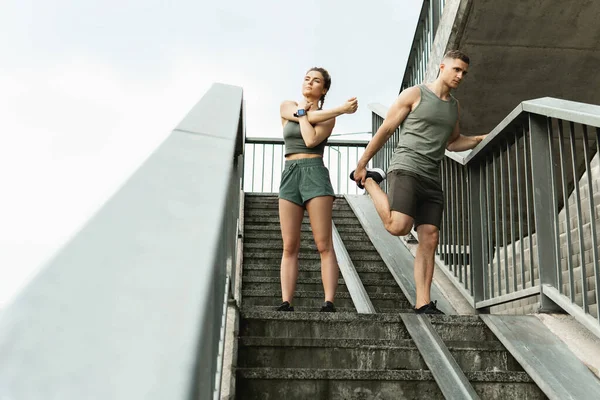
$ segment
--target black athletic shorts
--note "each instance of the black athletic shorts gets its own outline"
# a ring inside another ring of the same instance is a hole
[[[393,170],[388,173],[388,197],[390,205],[392,211],[397,211],[410,216],[414,219],[415,228],[423,224],[430,224],[440,228],[444,205],[443,191],[440,183],[405,170]]]

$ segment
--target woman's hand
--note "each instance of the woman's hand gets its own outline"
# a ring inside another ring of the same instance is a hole
[[[298,109],[303,109],[308,112],[309,111],[313,104],[312,102],[308,102],[304,99],[298,101]]]
[[[342,105],[342,109],[344,113],[348,114],[352,114],[357,111],[358,105],[358,101],[356,97],[354,97],[349,99]]]

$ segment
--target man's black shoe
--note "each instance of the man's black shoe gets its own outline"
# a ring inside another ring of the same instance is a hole
[[[290,303],[286,301],[285,301],[278,307],[277,307],[276,311],[294,311],[294,307],[290,305]]]
[[[323,305],[320,310],[320,312],[336,312],[336,310],[333,303],[328,301],[326,301]]]
[[[414,310],[416,314],[425,314],[434,315],[432,314],[439,315],[445,315],[442,311],[437,308],[437,301],[433,302],[433,301],[419,308],[415,308]]]
[[[366,171],[367,171],[366,178],[371,178],[376,182],[379,184],[386,178],[386,174],[385,173],[382,169],[376,168],[367,168]],[[354,181],[354,174],[355,170],[353,170],[350,175],[350,179]],[[360,183],[357,183],[357,186],[362,189],[364,189],[364,185],[363,187]]]

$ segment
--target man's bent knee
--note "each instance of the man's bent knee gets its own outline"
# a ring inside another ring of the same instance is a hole
[[[391,234],[395,236],[404,236],[411,232],[412,225],[405,222],[395,221],[389,221],[385,223],[384,222],[385,229]]]

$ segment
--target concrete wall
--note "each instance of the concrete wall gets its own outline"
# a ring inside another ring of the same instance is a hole
[[[435,80],[441,56],[445,51],[458,48],[469,54],[471,61],[469,75],[455,94],[461,104],[461,128],[464,134],[475,134],[488,132],[522,101],[547,96],[600,105],[600,74],[596,73],[600,58],[600,0],[574,0],[567,2],[548,0],[525,1],[521,0],[448,0],[435,38],[425,80]]]

